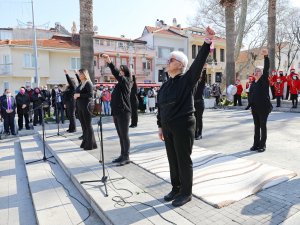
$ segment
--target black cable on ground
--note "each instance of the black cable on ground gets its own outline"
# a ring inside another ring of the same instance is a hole
[[[129,193],[129,195],[125,197],[121,196],[122,195],[113,196],[112,199],[116,204],[115,203],[115,208],[117,208],[117,205],[123,207],[127,204],[140,204],[148,207],[153,209],[162,219],[170,223],[171,224],[175,225],[177,224],[167,219],[163,216],[161,214],[155,207],[149,204],[137,201],[129,201],[125,200],[128,199],[132,197],[133,196],[133,192],[128,189],[124,188],[117,188],[113,183],[108,170],[106,166],[105,169],[106,170],[108,175],[108,179],[110,182],[112,186],[111,188],[115,189],[117,191],[124,191]],[[98,124],[97,134],[99,142],[100,143],[101,143],[100,134],[100,125]],[[124,176],[123,178],[120,179],[124,179]]]
[[[69,196],[75,200],[81,205],[88,211],[88,216],[82,220],[82,221],[77,224],[78,225],[85,222],[91,215],[89,208],[85,205],[78,199],[71,194],[68,188],[66,188],[66,186],[61,182],[60,182],[54,174],[53,171],[51,164],[49,164],[52,170],[50,171],[49,171],[55,179],[67,192]]]

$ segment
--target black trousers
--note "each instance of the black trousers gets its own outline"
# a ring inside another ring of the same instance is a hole
[[[237,104],[237,102],[239,106],[243,106],[242,105],[241,95],[235,94],[234,97],[234,106],[238,105]]]
[[[131,100],[131,125],[136,126],[137,126],[138,120],[138,101],[136,98],[135,100]]]
[[[269,113],[267,112],[257,112],[256,110],[252,110],[252,114],[254,122],[254,127],[255,125],[254,132],[254,142],[253,146],[258,147],[263,147],[266,145],[267,135],[267,120]]]
[[[63,124],[64,122],[64,104],[61,102],[57,102],[55,105],[54,111],[56,119],[56,123],[59,123],[60,119]]]
[[[176,191],[180,190],[181,195],[192,195],[193,173],[193,164],[191,158],[192,149],[194,141],[195,125],[196,124],[194,115],[190,115],[182,117],[170,122],[162,124],[162,129],[164,137],[168,160],[169,161],[170,175],[172,187],[172,190]]]
[[[43,108],[44,113],[43,117],[44,116],[45,118],[47,113],[48,117],[50,117],[50,106],[46,107]],[[50,104],[49,103],[49,105],[50,105]]]
[[[284,99],[288,100],[290,94],[289,89],[290,91],[290,87],[288,86],[287,85],[286,98]]]
[[[25,125],[26,129],[27,129],[31,128],[29,126],[29,117],[28,112],[25,112],[21,110],[18,110],[18,125],[19,129],[23,129],[23,116],[25,120]]]
[[[94,133],[91,122],[92,120],[91,114],[92,110],[92,108],[89,104],[89,109],[87,108],[88,106],[88,102],[85,103],[87,104],[78,104],[78,113],[79,119],[81,123],[83,134],[83,139],[80,147],[85,149],[86,150],[91,150],[98,147],[97,146],[95,139]]]
[[[33,125],[37,125],[37,123],[42,124],[42,115],[43,117],[42,113],[42,109],[40,108],[35,108],[34,112],[34,116]]]
[[[291,98],[293,106],[297,107],[298,101],[298,94],[291,94]]]
[[[195,133],[195,137],[202,135],[203,123],[203,114],[205,106],[204,105],[204,100],[195,100],[194,107],[195,105],[195,111],[196,109],[195,113],[196,123]]]
[[[15,134],[15,124],[14,120],[15,118],[15,114],[14,112],[10,113],[3,112],[5,113],[3,113],[4,125],[4,130],[6,133],[10,133],[8,132],[11,131],[11,134]]]
[[[118,115],[113,115],[113,118],[116,129],[120,140],[121,152],[121,156],[126,159],[129,159],[130,140],[129,137],[129,123],[131,115],[131,113],[129,112],[125,112]]]
[[[275,99],[275,87],[273,86],[271,86],[272,99]]]
[[[281,105],[281,100],[283,96],[276,96],[277,103],[277,107],[280,107]]]
[[[70,122],[69,127],[69,131],[76,131],[76,127],[75,112],[75,101],[71,101],[67,103],[66,102],[67,116]]]

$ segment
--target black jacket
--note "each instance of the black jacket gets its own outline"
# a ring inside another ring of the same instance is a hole
[[[260,113],[267,113],[271,112],[272,108],[273,108],[270,100],[269,91],[269,82],[268,78],[269,72],[269,60],[268,56],[265,56],[264,61],[264,66],[263,73],[261,77],[257,82],[253,82],[250,88],[249,93],[249,105],[251,109],[256,111]]]
[[[43,94],[41,93],[43,92],[38,93],[40,94],[40,98],[37,93],[34,92],[31,97],[31,99],[33,103],[33,110],[35,110],[40,108],[42,107],[40,107],[45,100],[45,98]]]
[[[76,89],[76,85],[75,84],[71,79],[68,74],[66,74],[66,78],[68,83],[68,87],[67,88],[64,92],[63,97],[64,95],[64,103],[67,104],[72,104],[74,101],[74,94]]]
[[[131,107],[135,106],[133,107],[137,108],[138,103],[137,90],[137,85],[135,76],[131,76],[133,77],[133,82],[130,94],[130,97]]]
[[[4,94],[1,98],[1,104],[0,102],[1,108],[1,113],[4,117],[6,114],[6,110],[8,109],[7,96],[5,95]],[[14,97],[13,96],[9,97],[11,98],[11,109],[14,111],[11,113],[15,113],[16,106],[16,102]]]
[[[60,90],[59,89],[57,94],[56,92],[53,88],[51,94],[52,102],[52,106],[55,107],[56,107],[56,103],[58,95],[60,95],[61,99],[61,104],[65,103],[64,102],[64,96],[62,91]]]
[[[77,106],[79,110],[85,110],[87,106],[91,101],[93,96],[93,85],[91,81],[87,81],[82,89],[81,90],[82,83],[79,84],[75,91],[75,93],[80,93],[80,97],[76,99]]]
[[[25,92],[24,94],[18,93],[16,96],[17,112],[19,113],[23,112],[21,113],[27,113],[29,111],[30,99],[29,95]],[[22,110],[22,105],[24,104],[27,106],[23,109]]]
[[[111,70],[112,73],[117,80],[118,82],[115,87],[113,93],[112,91],[111,108],[112,114],[113,116],[126,112],[131,112],[130,95],[131,88],[132,84],[132,82],[130,78],[125,76],[121,76],[119,73],[119,69],[118,71],[113,64],[114,63],[109,63],[108,65]]]
[[[206,80],[206,70],[205,68],[202,72],[202,74],[201,78],[198,82],[195,88],[196,88],[195,94],[194,96],[194,100],[196,101],[200,100],[204,100],[203,98],[203,94],[205,86]]]
[[[172,78],[170,77],[161,87],[158,96],[158,108],[157,123],[160,128],[162,124],[171,121],[184,116],[191,115],[195,111],[194,106],[194,99],[195,87],[199,79],[204,65],[206,61],[208,55],[210,51],[210,44],[204,43],[202,47],[194,61],[188,71],[184,74],[180,74]]]

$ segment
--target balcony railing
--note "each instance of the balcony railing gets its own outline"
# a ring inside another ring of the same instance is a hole
[[[0,64],[0,75],[8,75],[12,73],[12,64]]]

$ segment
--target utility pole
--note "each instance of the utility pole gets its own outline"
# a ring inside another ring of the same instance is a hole
[[[35,73],[34,82],[37,88],[38,87],[40,86],[40,79],[38,73],[38,59],[37,42],[37,38],[35,25],[34,16],[34,11],[33,0],[31,0],[32,12],[32,26],[34,39],[33,42],[34,53],[35,57],[34,56],[35,60],[34,65],[35,69]]]

